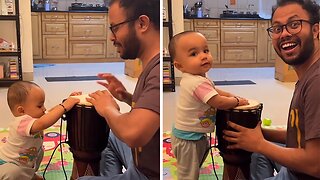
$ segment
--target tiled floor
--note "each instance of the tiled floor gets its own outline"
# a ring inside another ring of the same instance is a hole
[[[218,88],[231,92],[237,95],[256,100],[263,103],[264,107],[263,108],[262,118],[268,117],[272,119],[272,125],[285,125],[287,120],[288,110],[294,86],[294,83],[283,83],[274,79],[274,68],[214,68],[209,71],[208,76],[213,80],[253,80],[257,85],[225,86],[218,86]],[[47,82],[44,77],[59,76],[90,76],[95,75],[100,72],[110,72],[116,75],[125,85],[130,92],[132,92],[134,88],[137,79],[124,75],[124,63],[119,62],[115,63],[77,64],[57,64],[49,66],[39,67],[34,69],[34,81],[42,87],[46,93],[46,100],[45,104],[48,109],[59,103],[73,91],[83,91],[83,93],[90,93],[104,88],[96,83],[96,81],[53,82]],[[172,123],[175,117],[175,100],[179,91],[179,87],[177,85],[176,92],[167,92],[163,93],[163,131],[171,130]],[[0,128],[7,128],[12,116],[6,102],[6,98],[7,88],[0,88],[0,113],[1,117],[0,124]],[[130,110],[130,107],[123,103],[120,103],[122,113]]]

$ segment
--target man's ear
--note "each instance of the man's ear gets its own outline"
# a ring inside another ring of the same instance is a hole
[[[150,25],[150,21],[149,17],[145,15],[141,15],[141,17],[140,15],[138,19],[139,27],[140,29],[144,30],[144,31],[148,29]]]
[[[319,23],[315,23],[317,24],[314,24],[312,30],[313,30],[314,38],[318,38],[319,36],[320,31],[319,28]]]

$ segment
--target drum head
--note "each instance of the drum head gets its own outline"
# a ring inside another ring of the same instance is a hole
[[[91,106],[93,105],[85,99],[90,97],[89,96],[88,94],[83,94],[81,95],[76,96],[72,96],[70,97],[77,98],[81,101],[78,103],[78,105]]]
[[[248,105],[238,106],[233,109],[239,110],[242,110],[255,109],[260,106],[260,103],[254,100],[248,99],[249,104]]]

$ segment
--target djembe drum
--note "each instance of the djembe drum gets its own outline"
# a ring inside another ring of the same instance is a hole
[[[241,180],[248,180],[250,176],[250,172],[251,152],[246,151],[242,150],[231,150],[226,148],[231,143],[223,139],[223,130],[235,130],[227,125],[227,121],[231,121],[239,125],[249,128],[255,128],[261,118],[261,114],[263,105],[262,104],[252,100],[249,100],[249,105],[239,106],[233,109],[227,110],[218,110],[216,117],[216,132],[218,140],[218,148],[223,159],[224,163],[224,172],[223,179],[236,180],[234,179]]]
[[[87,102],[81,102],[76,105],[69,111],[65,114],[65,118],[67,122],[68,143],[74,159],[72,174],[71,179],[77,179],[78,177],[90,175],[93,176],[99,176],[100,166],[101,153],[105,148],[107,146],[109,134],[110,129],[104,118],[99,115],[91,104]]]

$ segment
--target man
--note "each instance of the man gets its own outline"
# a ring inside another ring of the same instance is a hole
[[[287,127],[286,131],[269,130],[260,128],[261,123],[254,129],[248,129],[230,122],[227,123],[238,132],[224,130],[226,140],[235,144],[227,147],[233,149],[240,148],[249,151],[262,154],[257,158],[266,157],[271,160],[261,162],[258,158],[253,161],[258,163],[250,167],[256,167],[256,169],[251,169],[252,179],[264,179],[273,175],[273,170],[267,169],[262,170],[261,167],[270,165],[270,161],[274,161],[282,166],[278,175],[269,179],[320,179],[320,123],[319,119],[320,115],[320,61],[319,38],[319,6],[316,2],[309,0],[280,0],[277,7],[273,9],[272,20],[272,26],[268,28],[268,32],[272,40],[274,48],[283,61],[293,67],[297,74],[298,78],[295,88],[290,108]],[[269,141],[286,144],[286,147],[279,146]],[[265,176],[265,172],[270,172],[270,175]]]
[[[110,38],[120,55],[124,59],[132,59],[139,58],[142,63],[143,70],[139,78],[133,95],[126,91],[122,83],[112,75],[107,73],[97,75],[104,79],[108,82],[97,82],[105,87],[109,90],[100,91],[90,94],[87,100],[93,104],[99,114],[105,118],[111,130],[108,146],[102,153],[101,166],[101,175],[106,177],[83,177],[79,179],[160,179],[160,63],[160,0],[112,0],[109,4],[109,15],[110,29],[112,33]],[[132,110],[127,113],[120,113],[119,108],[113,97],[132,106]],[[122,166],[126,167],[126,171],[122,174]]]

